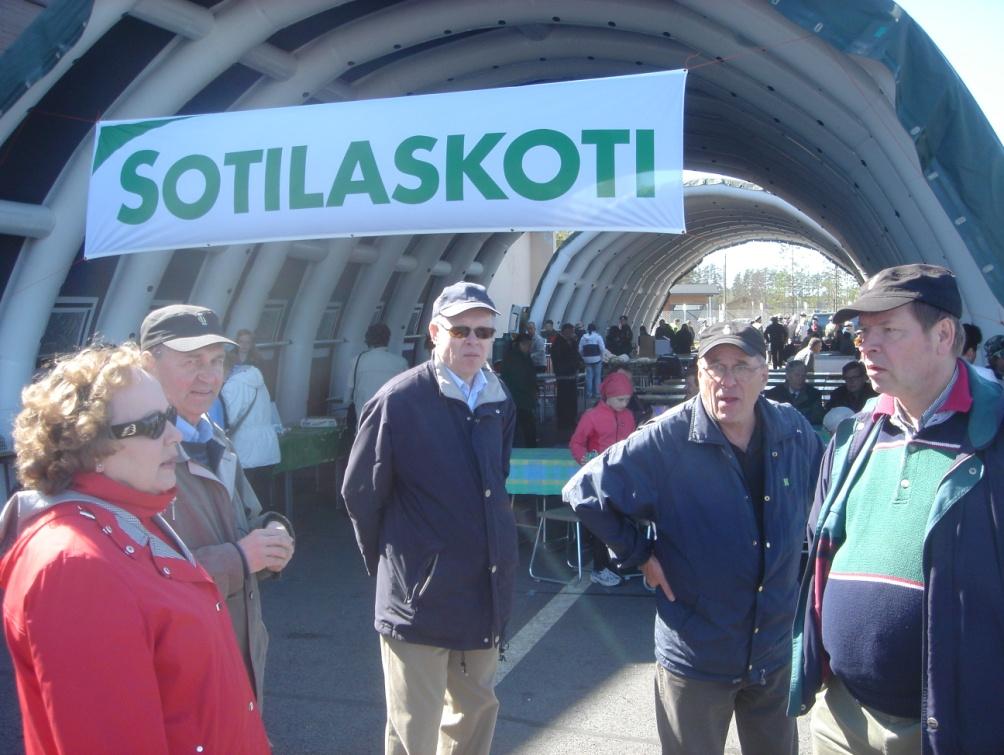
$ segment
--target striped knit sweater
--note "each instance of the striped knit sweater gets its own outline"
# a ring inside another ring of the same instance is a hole
[[[820,628],[830,672],[837,674],[859,702],[888,714],[905,717],[919,717],[921,706],[921,683],[923,584],[923,544],[930,511],[938,486],[961,448],[972,402],[967,373],[958,369],[949,385],[920,420],[920,430],[908,429],[890,396],[880,395],[873,411],[876,435],[867,442],[847,482],[845,517],[821,533],[816,570],[816,586],[813,611]]]
[[[823,645],[830,656],[831,671],[843,681],[853,696],[865,705],[895,716],[919,718],[921,702],[922,617],[924,590],[922,566],[924,535],[937,487],[958,453],[965,428],[965,414],[954,414],[947,422],[924,430],[911,439],[900,429],[887,420],[869,455],[868,461],[848,493],[844,543],[834,556],[822,605]]]

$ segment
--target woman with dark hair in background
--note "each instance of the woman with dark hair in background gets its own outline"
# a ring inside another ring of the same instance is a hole
[[[24,390],[14,429],[18,476],[28,490],[16,494],[0,513],[0,586],[3,590],[3,625],[15,672],[27,754],[90,753],[270,752],[269,744],[226,606],[215,584],[161,515],[173,504],[180,433],[173,423],[175,414],[157,380],[140,368],[140,350],[131,345],[113,348],[91,348],[58,361],[52,371]]]
[[[571,432],[576,424],[578,411],[577,388],[578,373],[581,360],[574,338],[574,329],[571,323],[566,322],[562,325],[559,336],[555,338],[551,348],[551,360],[556,379],[556,418],[558,431]]]
[[[237,331],[235,338],[238,347],[234,353],[235,360],[235,364],[254,366],[260,370],[264,367],[263,360],[256,346],[254,333],[250,330],[246,329],[241,329]]]
[[[508,389],[516,407],[516,447],[537,448],[535,411],[537,403],[537,389],[536,370],[530,355],[532,340],[528,333],[520,333],[514,337],[507,349],[501,365],[500,377]]]
[[[611,325],[608,329],[607,333],[604,339],[606,350],[615,355],[619,355],[623,353],[622,342],[622,338],[620,328],[616,325]]]
[[[363,406],[388,380],[409,368],[404,356],[389,352],[390,330],[385,323],[374,323],[368,327],[364,337],[368,348],[357,356],[353,364],[347,389],[350,400],[353,403],[357,418],[361,415]]]

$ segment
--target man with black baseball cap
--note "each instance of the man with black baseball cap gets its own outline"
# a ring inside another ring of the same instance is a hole
[[[779,317],[776,315],[770,317],[770,322],[764,329],[764,336],[769,348],[771,366],[776,369],[782,368],[783,362],[783,351],[788,342],[788,330],[780,321]]]
[[[461,281],[445,288],[433,303],[429,333],[435,345],[432,359],[390,380],[364,405],[346,471],[342,492],[368,573],[377,577],[374,625],[380,637],[387,709],[385,753],[461,752],[487,755],[490,749],[499,705],[493,689],[500,650],[506,639],[518,559],[515,522],[505,486],[515,425],[515,406],[497,377],[486,366],[495,338],[494,317],[499,314],[483,285]]]
[[[995,335],[988,339],[984,345],[984,350],[986,361],[997,380],[1004,380],[1004,335]]]
[[[205,307],[180,304],[163,307],[149,313],[139,329],[144,368],[157,379],[178,415],[177,424],[182,436],[183,457],[176,466],[177,500],[165,513],[198,562],[211,574],[225,600],[258,702],[261,705],[268,636],[262,619],[258,579],[275,575],[285,567],[293,553],[292,524],[277,512],[263,513],[260,503],[245,476],[234,449],[222,430],[205,416],[223,385],[225,347],[237,345],[224,336],[217,313]]]
[[[747,323],[725,322],[710,326],[701,334],[697,358],[699,395],[667,412],[589,463],[566,485],[563,494],[587,527],[609,546],[620,568],[640,567],[648,583],[658,587],[655,633],[657,722],[663,753],[723,753],[730,722],[734,714],[744,753],[798,753],[794,720],[785,714],[790,676],[789,644],[804,529],[823,446],[804,417],[789,405],[770,402],[760,394],[767,382],[766,345],[761,331]],[[643,535],[642,522],[654,522],[658,536],[652,541]]]
[[[953,274],[939,265],[909,264],[880,271],[863,285],[856,301],[836,313],[835,320],[859,317],[858,345],[866,372],[878,394],[859,414],[839,425],[825,457],[810,521],[810,555],[801,590],[795,631],[790,712],[795,716],[811,708],[814,753],[996,752],[1004,741],[1004,718],[997,713],[1004,690],[1004,574],[1001,570],[1004,538],[1004,446],[1001,426],[1004,409],[1000,386],[983,379],[962,359],[961,296]]]

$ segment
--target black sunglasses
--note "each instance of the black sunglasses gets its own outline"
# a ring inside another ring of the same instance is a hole
[[[162,435],[168,422],[174,424],[177,418],[177,413],[175,407],[170,407],[165,411],[153,412],[138,420],[130,422],[113,425],[109,428],[113,437],[117,439],[123,439],[131,437],[142,436],[158,440]]]
[[[464,339],[468,337],[472,331],[471,326],[461,325],[455,325],[445,328],[453,338]],[[495,327],[479,326],[473,328],[474,335],[480,339],[490,339],[494,338],[496,331]]]

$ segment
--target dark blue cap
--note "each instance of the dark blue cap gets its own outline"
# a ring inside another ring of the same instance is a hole
[[[447,317],[453,316],[472,309],[481,308],[489,309],[497,315],[500,314],[489,296],[485,287],[471,282],[461,281],[445,288],[433,303],[432,318],[440,315]]]

